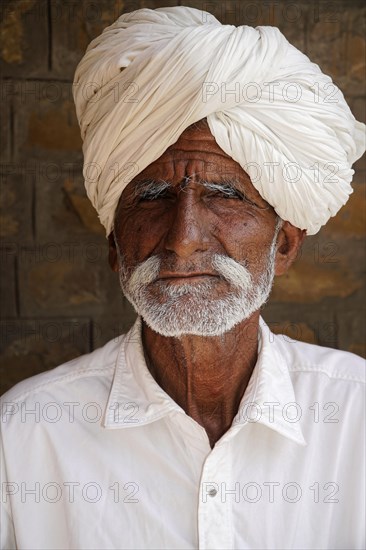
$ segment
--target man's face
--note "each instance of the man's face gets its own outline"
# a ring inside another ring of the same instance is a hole
[[[166,336],[180,336],[184,334],[198,334],[204,336],[214,336],[222,334],[257,311],[268,298],[275,270],[277,228],[275,211],[260,196],[241,167],[221,150],[207,127],[201,122],[198,127],[188,128],[168,150],[134,179],[123,192],[116,212],[114,234],[117,254],[112,261],[114,269],[119,269],[122,289],[137,311],[152,329]]]

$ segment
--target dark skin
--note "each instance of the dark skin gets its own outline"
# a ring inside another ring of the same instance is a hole
[[[160,278],[173,285],[197,282],[209,277],[216,281],[213,296],[222,297],[229,292],[228,283],[218,277],[206,266],[214,253],[224,254],[239,262],[245,260],[253,278],[257,279],[263,269],[275,229],[276,215],[272,207],[262,199],[241,167],[219,147],[204,121],[197,125],[186,129],[175,144],[134,179],[123,192],[116,212],[115,223],[116,240],[128,266],[134,267],[154,254],[159,254],[163,258]],[[153,377],[166,393],[206,430],[211,448],[230,427],[257,361],[257,344],[260,311],[256,311],[250,318],[243,321],[222,336],[210,337],[187,335],[178,338],[161,336],[142,322],[142,340],[147,365]],[[296,257],[306,233],[285,221],[278,235],[275,268],[275,276],[284,275]],[[171,182],[172,189],[153,201],[140,200],[135,197],[134,189],[145,178],[162,179]],[[237,178],[238,197],[228,198],[207,189],[201,184],[202,180],[218,183],[233,177]],[[119,272],[115,238],[112,233],[109,237],[110,250],[109,260],[113,271]],[[187,175],[192,178],[182,191],[182,183]]]

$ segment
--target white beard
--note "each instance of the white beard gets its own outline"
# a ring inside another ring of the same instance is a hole
[[[195,284],[190,283],[174,286],[163,280],[156,281],[160,270],[161,260],[158,256],[152,256],[140,264],[131,272],[127,267],[118,249],[120,285],[126,297],[149,327],[156,332],[167,337],[179,337],[183,335],[219,336],[230,330],[239,323],[247,319],[264,305],[270,294],[274,278],[277,235],[280,228],[278,225],[269,250],[265,267],[256,282],[244,264],[240,263],[225,255],[214,254],[211,264],[212,270],[230,285],[223,298],[215,298],[213,294],[218,284],[222,285],[222,280],[215,278]]]

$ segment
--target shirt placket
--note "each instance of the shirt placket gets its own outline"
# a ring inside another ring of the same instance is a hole
[[[232,483],[231,468],[231,446],[229,441],[223,441],[213,449],[204,462],[200,483],[198,510],[198,524],[199,550],[208,550],[229,549],[233,547],[232,514],[232,507],[231,498],[236,498],[235,494],[236,488],[235,483]]]

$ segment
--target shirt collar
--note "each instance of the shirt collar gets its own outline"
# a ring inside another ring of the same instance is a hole
[[[262,318],[260,318],[258,347],[258,358],[247,388],[241,401],[238,412],[233,421],[232,429],[236,430],[249,422],[258,422],[301,445],[306,445],[298,419],[293,422],[293,417],[299,416],[299,407],[296,403],[295,395],[285,358],[278,345],[277,336],[272,333]],[[158,385],[148,369],[144,356],[141,337],[141,317],[138,317],[134,325],[122,340],[117,357],[114,377],[104,415],[103,427],[108,428],[129,428],[145,425],[161,418],[174,411],[186,414],[184,410]]]
[[[300,405],[296,401],[295,393],[289,372],[286,359],[278,342],[279,337],[272,333],[262,317],[260,317],[258,341],[258,358],[250,380],[240,404],[238,412],[233,421],[233,425],[241,426],[249,422],[262,424],[301,445],[306,445],[300,424],[302,413]]]
[[[140,426],[150,423],[166,415],[171,411],[185,412],[156,382],[147,367],[142,346],[141,333],[141,317],[138,317],[134,325],[122,340],[117,357],[114,377],[104,416],[104,427],[109,428],[124,428]]]

